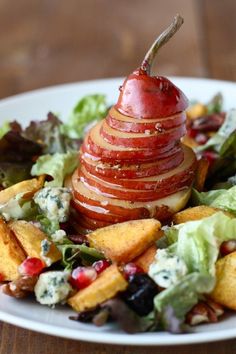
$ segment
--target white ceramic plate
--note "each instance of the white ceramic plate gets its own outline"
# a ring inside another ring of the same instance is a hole
[[[26,300],[21,301],[10,298],[0,293],[0,320],[22,327],[44,333],[73,339],[94,342],[117,344],[144,345],[170,345],[196,343],[226,339],[236,337],[236,315],[232,315],[227,317],[222,321],[216,324],[200,326],[195,329],[192,333],[177,335],[173,335],[166,333],[148,333],[132,335],[124,334],[115,326],[108,325],[101,328],[72,321],[67,318],[74,313],[65,306],[57,307],[53,309],[40,305],[35,302]],[[122,83],[122,79],[106,79],[58,86],[35,91],[23,94],[0,101],[0,124],[5,120],[11,120],[16,119],[23,123],[27,123],[32,119],[40,119],[45,118],[48,111],[58,112],[63,120],[69,113],[79,98],[86,94],[93,93],[102,93],[106,94],[110,103],[116,102],[118,94],[118,87]],[[236,83],[212,80],[185,78],[172,78],[173,82],[185,92],[189,99],[198,99],[204,102],[210,99],[213,95],[219,91],[223,94],[226,109],[236,107]]]

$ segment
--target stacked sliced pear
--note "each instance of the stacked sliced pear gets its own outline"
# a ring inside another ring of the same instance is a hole
[[[183,23],[183,19],[177,15],[172,23],[156,40],[146,55],[141,67],[128,76],[120,89],[120,93],[117,104],[111,108],[106,118],[93,127],[86,137],[80,152],[81,165],[75,172],[72,178],[73,198],[73,204],[78,213],[78,221],[82,229],[87,229],[91,230],[111,224],[128,220],[154,217],[162,221],[167,219],[175,212],[183,208],[188,200],[196,166],[196,158],[194,152],[189,148],[181,144],[181,139],[186,132],[185,123],[186,117],[185,112],[188,102],[183,92],[165,77],[157,76],[151,76],[150,70],[155,56],[159,48],[168,41]]]

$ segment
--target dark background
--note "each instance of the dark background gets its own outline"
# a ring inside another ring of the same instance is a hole
[[[236,0],[13,0],[0,0],[0,98],[25,91],[51,85],[74,81],[108,77],[125,76],[139,65],[146,51],[154,39],[171,21],[174,15],[178,12],[184,17],[185,23],[173,40],[161,50],[155,65],[154,72],[164,75],[172,75],[215,78],[236,81]],[[174,354],[229,354],[236,353],[236,340],[191,346],[150,348],[139,348],[123,346],[113,346],[82,343],[39,334],[0,323],[0,354],[99,354],[144,354],[149,353]]]

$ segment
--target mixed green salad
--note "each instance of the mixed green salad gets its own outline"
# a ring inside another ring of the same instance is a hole
[[[227,306],[227,302],[216,303],[206,294],[211,294],[217,282],[217,262],[236,251],[236,244],[230,251],[223,254],[222,245],[236,239],[236,110],[223,113],[222,97],[218,95],[205,106],[204,114],[188,120],[188,134],[194,143],[193,147],[199,158],[207,159],[209,167],[204,189],[200,191],[193,189],[189,207],[206,206],[217,209],[217,212],[210,216],[177,224],[170,223],[162,227],[163,235],[157,242],[158,251],[146,273],[130,262],[123,270],[128,284],[126,290],[91,310],[80,313],[72,319],[101,325],[113,318],[129,333],[145,331],[167,330],[173,333],[180,333],[187,330],[187,324],[199,323],[185,320],[194,316],[193,308],[199,304],[204,306],[205,322],[213,322],[217,320],[216,309],[223,312],[223,307],[236,308],[236,304]],[[4,283],[2,287],[4,292],[11,296],[20,297],[35,293],[36,299],[42,304],[53,306],[66,301],[69,295],[74,294],[77,285],[73,278],[73,272],[79,267],[89,268],[91,278],[96,276],[110,265],[110,260],[99,250],[91,246],[85,236],[79,234],[70,218],[70,203],[71,197],[70,188],[64,184],[66,177],[72,173],[78,164],[78,151],[88,128],[107,114],[108,106],[104,95],[94,94],[82,98],[76,105],[65,124],[55,114],[50,112],[45,120],[33,121],[24,129],[18,122],[5,122],[0,129],[0,186],[3,191],[23,181],[39,176],[44,176],[44,183],[38,191],[30,196],[20,192],[2,202],[0,197],[0,213],[3,220],[10,225],[11,230],[16,230],[14,222],[20,220],[26,221],[43,232],[48,237],[41,241],[41,254],[50,273],[41,270],[41,274],[27,272],[29,265],[21,264],[21,278],[30,274],[31,286],[25,288],[19,285],[19,279],[5,279],[0,261],[0,279]],[[48,255],[52,242],[62,254],[60,261],[52,263]],[[200,311],[197,318],[204,317]],[[236,286],[234,296],[236,300]]]

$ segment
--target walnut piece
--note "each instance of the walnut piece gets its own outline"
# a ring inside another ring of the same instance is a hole
[[[2,285],[1,289],[4,294],[17,298],[21,298],[26,297],[35,290],[34,289],[36,283],[38,279],[38,276],[29,276],[25,275],[20,277],[17,280],[9,282],[9,283]]]
[[[218,317],[222,315],[224,312],[224,310],[222,306],[216,303],[211,300],[207,300],[206,302],[201,301],[194,306],[189,312],[186,317],[186,323],[192,326],[194,326],[203,323],[214,323],[218,321]]]

